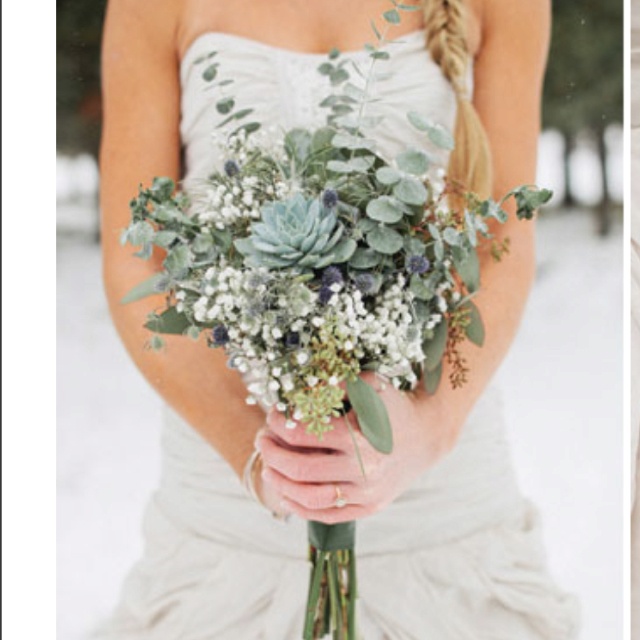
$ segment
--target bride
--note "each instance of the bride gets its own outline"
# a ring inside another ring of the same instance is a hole
[[[515,334],[534,275],[534,226],[510,220],[496,235],[510,238],[510,256],[497,266],[485,255],[482,264],[483,291],[477,299],[488,331],[484,349],[467,348],[470,383],[455,392],[443,384],[435,396],[402,394],[389,387],[379,389],[394,428],[394,453],[377,454],[363,439],[360,446],[368,472],[366,487],[346,436],[336,429],[321,443],[301,430],[288,431],[277,416],[246,405],[244,380],[226,367],[224,354],[183,338],[172,339],[161,355],[146,349],[145,318],[162,300],[120,305],[124,294],[155,271],[158,263],[143,263],[118,246],[119,233],[128,223],[127,203],[139,186],[160,174],[176,178],[186,191],[217,164],[210,136],[219,120],[213,95],[207,92],[195,59],[214,50],[234,83],[236,102],[256,107],[257,120],[284,128],[322,124],[317,68],[333,46],[356,59],[372,33],[370,23],[390,7],[388,0],[237,0],[233,3],[198,0],[110,0],[105,31],[103,63],[105,116],[101,163],[105,283],[114,322],[135,363],[168,404],[163,434],[163,477],[144,517],[145,555],[128,576],[118,608],[98,636],[113,639],[291,639],[300,637],[308,576],[305,521],[339,522],[358,519],[359,627],[365,640],[568,639],[577,635],[577,604],[547,576],[536,510],[518,493],[503,429],[499,393],[489,385]],[[542,81],[548,44],[549,0],[427,0],[392,30],[391,79],[378,87],[385,120],[375,132],[381,150],[391,156],[396,144],[410,144],[412,132],[403,114],[413,107],[456,132],[456,149],[449,160],[449,174],[480,193],[500,193],[534,179]],[[242,488],[243,475],[253,491]]]

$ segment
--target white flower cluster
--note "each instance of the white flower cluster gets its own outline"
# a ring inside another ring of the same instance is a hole
[[[271,133],[260,136],[259,132],[249,137],[243,129],[233,136],[214,135],[218,156],[225,159],[219,172],[198,187],[193,187],[191,213],[204,225],[210,224],[221,230],[229,228],[238,222],[260,219],[260,208],[265,200],[283,200],[291,194],[292,187],[279,172],[275,171],[261,176],[253,174],[242,176],[242,169],[256,152],[263,154],[268,149],[270,158],[279,158],[283,153],[272,143],[267,147],[264,141],[273,137]]]
[[[204,276],[199,297],[192,297],[191,309],[187,309],[184,291],[178,294],[180,309],[193,316],[196,322],[213,328],[213,342],[215,346],[224,346],[230,357],[230,365],[244,375],[251,395],[247,402],[286,409],[281,392],[291,392],[300,382],[299,373],[312,357],[311,341],[320,334],[321,328],[329,321],[334,335],[346,352],[351,351],[358,361],[374,363],[380,372],[391,379],[394,386],[413,385],[418,381],[411,366],[424,360],[421,340],[423,325],[417,318],[413,306],[413,296],[406,286],[405,278],[401,274],[374,296],[366,296],[351,282],[331,284],[331,298],[324,301],[303,282],[292,280],[290,274],[273,272],[262,269],[237,268],[222,264],[208,269]],[[318,379],[310,375],[301,382],[310,388],[318,384]],[[442,319],[441,315],[433,313],[428,322],[434,326]],[[341,381],[336,378],[329,384],[337,384]]]

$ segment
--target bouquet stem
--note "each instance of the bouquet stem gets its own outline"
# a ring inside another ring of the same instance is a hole
[[[319,640],[332,633],[333,640],[356,640],[356,607],[357,589],[355,555],[355,522],[350,522],[332,525],[311,521],[308,526],[310,546],[311,575],[304,630],[303,640]]]

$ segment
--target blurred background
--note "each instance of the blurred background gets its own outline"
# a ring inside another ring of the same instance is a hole
[[[498,376],[505,395],[513,456],[522,489],[539,506],[543,519],[551,569],[558,582],[581,597],[584,617],[582,640],[622,637],[622,342],[622,194],[623,6],[620,0],[555,0],[553,36],[544,96],[544,130],[540,138],[538,182],[556,193],[538,222],[538,276],[519,335]],[[125,573],[141,552],[141,521],[143,506],[159,480],[160,401],[130,362],[110,323],[100,277],[100,264],[97,157],[101,119],[99,52],[105,1],[57,0],[57,119],[58,417],[58,640],[81,640],[113,608]]]

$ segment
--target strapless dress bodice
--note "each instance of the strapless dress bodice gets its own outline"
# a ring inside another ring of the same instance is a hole
[[[182,113],[180,128],[185,154],[185,185],[187,189],[217,166],[220,160],[212,143],[212,134],[225,117],[217,112],[214,104],[224,96],[233,96],[238,108],[254,108],[250,118],[272,128],[286,130],[296,127],[315,128],[325,125],[327,111],[318,104],[332,92],[329,80],[318,72],[318,66],[328,59],[325,54],[302,53],[270,46],[254,40],[217,32],[205,32],[195,39],[185,53],[181,63]],[[416,131],[405,116],[409,110],[418,111],[449,130],[453,128],[455,117],[455,97],[451,87],[425,49],[424,32],[416,31],[389,45],[390,60],[377,62],[375,71],[389,76],[375,81],[374,96],[380,100],[369,106],[369,111],[384,118],[371,134],[376,140],[379,152],[386,157],[392,157],[407,146],[416,145],[428,146],[425,136]],[[212,89],[202,75],[207,65],[196,61],[212,51],[218,52],[214,61],[219,62],[218,79],[232,79],[233,83],[221,89]],[[366,73],[371,62],[365,50],[342,54]],[[352,82],[357,85],[363,82],[349,63]],[[447,159],[442,153],[432,149],[443,165]]]

